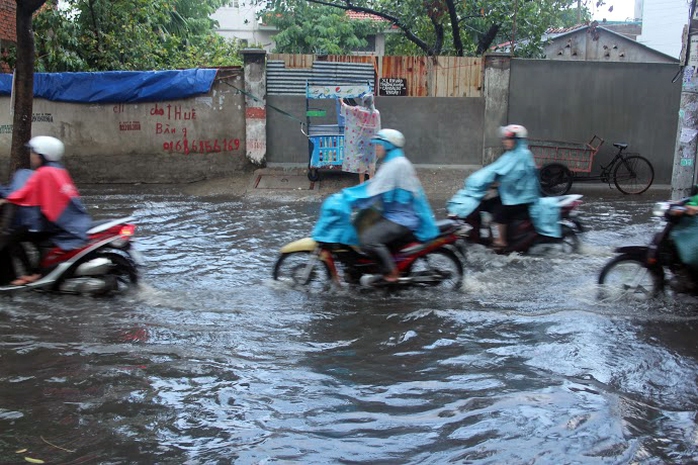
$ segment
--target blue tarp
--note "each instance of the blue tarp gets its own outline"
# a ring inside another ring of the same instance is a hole
[[[217,69],[201,69],[161,71],[127,71],[60,73],[34,73],[34,97],[55,101],[77,103],[132,103],[177,100],[209,92],[217,72]],[[12,74],[0,74],[0,95],[10,95],[12,86]]]

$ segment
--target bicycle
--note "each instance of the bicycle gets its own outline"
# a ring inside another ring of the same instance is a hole
[[[654,170],[651,162],[644,157],[636,153],[622,153],[628,147],[628,143],[613,143],[614,147],[618,148],[618,152],[607,165],[600,164],[601,171],[599,175],[592,176],[586,175],[577,175],[564,164],[558,162],[548,163],[541,167],[539,174],[541,189],[544,194],[551,196],[565,195],[569,191],[573,182],[598,181],[608,183],[610,188],[612,181],[621,193],[628,194],[640,194],[646,191],[651,185],[654,179]]]

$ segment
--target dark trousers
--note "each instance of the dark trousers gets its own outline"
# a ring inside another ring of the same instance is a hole
[[[493,216],[493,222],[495,223],[508,225],[513,221],[527,219],[529,216],[529,204],[507,205],[503,205],[499,196],[497,196],[482,202],[482,210],[490,212]]]
[[[52,234],[49,232],[31,232],[25,229],[19,229],[11,232],[5,239],[5,245],[8,249],[10,256],[19,260],[23,266],[25,274],[41,274],[40,263],[44,253],[50,245],[49,240]],[[21,243],[32,243],[38,253],[38,260],[34,265],[30,260],[24,247]],[[17,275],[23,274],[20,271]]]
[[[361,234],[360,239],[360,244],[363,251],[377,259],[381,268],[382,274],[389,274],[396,267],[390,251],[387,245],[412,233],[408,228],[383,218],[382,218]]]

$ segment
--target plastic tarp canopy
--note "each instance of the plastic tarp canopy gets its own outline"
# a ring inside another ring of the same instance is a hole
[[[217,72],[216,69],[197,69],[158,71],[126,71],[59,73],[34,73],[34,96],[52,101],[76,103],[131,103],[178,100],[209,92]],[[12,88],[12,74],[0,74],[0,95],[10,95]]]

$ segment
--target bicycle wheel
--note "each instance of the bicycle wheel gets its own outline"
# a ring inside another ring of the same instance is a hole
[[[623,254],[614,258],[605,265],[600,274],[598,281],[601,286],[601,298],[612,300],[625,300],[644,301],[655,297],[663,290],[664,277],[662,268],[648,269],[643,261],[634,256]]]
[[[622,158],[616,165],[613,175],[614,182],[617,188],[622,192],[626,194],[640,194],[646,191],[652,184],[654,177],[654,170],[651,163],[645,158],[639,155],[630,155]]]
[[[283,283],[291,287],[303,287],[312,290],[321,290],[329,287],[332,280],[330,270],[325,262],[319,260],[316,254],[306,251],[300,251],[282,254],[278,259],[274,267],[273,274],[273,279]]]
[[[460,287],[463,277],[463,269],[461,261],[453,251],[445,247],[441,247],[426,255],[415,260],[406,272],[406,274],[414,285],[420,285],[445,289],[455,290]]]
[[[573,180],[573,176],[571,172],[564,164],[558,163],[551,163],[541,167],[539,174],[539,178],[542,192],[548,196],[557,196],[566,194],[570,190]]]

